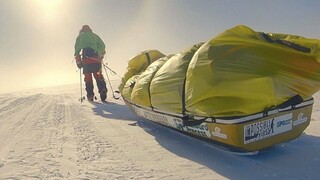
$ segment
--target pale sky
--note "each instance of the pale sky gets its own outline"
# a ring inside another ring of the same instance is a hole
[[[257,31],[300,35],[309,38],[320,39],[320,0],[314,0],[0,0],[0,63],[1,82],[0,92],[7,92],[63,84],[74,84],[79,83],[79,73],[73,60],[74,46],[75,40],[82,25],[87,24],[102,38],[106,45],[107,51],[105,62],[108,62],[109,66],[121,76],[125,72],[128,60],[140,52],[149,49],[156,49],[166,54],[178,53],[196,43],[210,40],[225,30],[240,24],[246,25]],[[117,79],[117,76],[110,76],[111,79]]]

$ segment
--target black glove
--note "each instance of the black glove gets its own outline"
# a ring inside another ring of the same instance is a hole
[[[82,62],[78,62],[76,63],[78,68],[81,69],[83,67]]]

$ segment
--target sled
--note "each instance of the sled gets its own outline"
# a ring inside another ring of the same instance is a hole
[[[119,87],[120,92],[128,107],[138,115],[152,121],[180,131],[192,136],[210,141],[224,148],[239,152],[254,152],[299,137],[310,123],[313,101],[312,96],[320,90],[320,41],[295,35],[257,32],[246,26],[240,25],[225,31],[209,41],[198,43],[183,51],[176,54],[165,55],[156,50],[149,50],[141,52],[130,60],[125,74]]]
[[[291,105],[284,108],[276,108],[266,111],[242,117],[216,119],[212,117],[194,117],[192,116],[186,117],[180,114],[173,114],[140,106],[124,99],[127,106],[137,115],[146,119],[188,134],[194,137],[204,139],[230,151],[237,152],[253,152],[261,150],[277,144],[292,140],[300,136],[310,123],[312,108],[314,101],[312,97],[310,99],[296,105]],[[198,122],[201,124],[195,125],[189,125],[188,122]]]

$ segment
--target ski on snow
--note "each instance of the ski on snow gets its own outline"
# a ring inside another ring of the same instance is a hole
[[[93,103],[100,103],[107,104],[110,102],[106,101],[97,101],[97,97],[95,95],[93,100],[86,99],[84,95],[83,97],[78,100],[81,102],[83,102],[87,100],[88,102]]]

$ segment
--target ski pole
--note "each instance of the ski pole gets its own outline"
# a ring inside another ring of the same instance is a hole
[[[94,58],[91,58],[91,60],[94,60],[98,62],[102,62],[101,63],[104,67],[108,69],[114,74],[121,78],[123,78],[119,75],[113,70],[109,67],[108,68],[107,63],[103,63],[103,60],[104,58],[100,61]]]
[[[120,76],[114,71],[109,67],[108,68],[107,63],[104,63],[106,64],[102,64],[114,74],[121,78],[123,77]]]
[[[115,93],[119,93],[119,91],[114,91],[112,86],[111,83],[111,82],[106,69],[106,66],[102,63],[104,66],[103,66],[108,80],[109,84],[110,87],[112,92],[113,96],[114,99],[118,99],[121,97],[117,97],[116,98]]]

